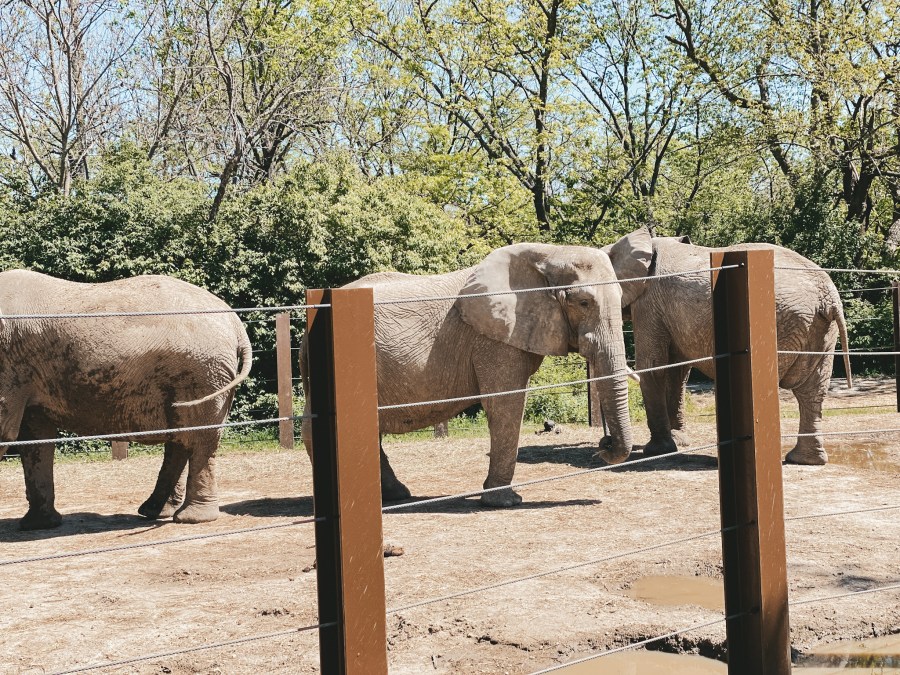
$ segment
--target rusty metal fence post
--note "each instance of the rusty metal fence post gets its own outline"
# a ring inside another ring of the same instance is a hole
[[[283,312],[276,315],[276,350],[277,372],[277,390],[279,417],[293,417],[293,377],[291,353],[290,320],[290,312]],[[294,449],[294,422],[290,419],[279,422],[279,442],[281,447],[287,449]]]
[[[381,510],[379,447],[373,294],[371,289],[307,290],[307,304],[331,304],[331,308],[309,309],[307,333],[310,385],[310,401],[307,409],[312,415],[313,464],[319,622],[321,672],[330,675],[387,675],[386,615]]]
[[[900,352],[900,281],[893,281],[891,290],[893,309],[893,339],[895,352]],[[900,355],[894,355],[895,375],[895,383],[897,412],[900,412]]]
[[[774,279],[774,256],[771,250],[711,253],[711,267],[738,264],[739,268],[712,272],[715,354],[730,354],[716,360],[716,406],[719,447],[719,475],[727,638],[729,675],[790,675],[791,667],[784,523]]]

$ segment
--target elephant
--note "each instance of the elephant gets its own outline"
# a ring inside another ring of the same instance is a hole
[[[165,276],[148,275],[104,283],[74,283],[25,269],[0,272],[0,342],[4,356],[0,363],[0,457],[7,451],[3,441],[40,440],[47,442],[20,446],[28,509],[19,526],[25,531],[59,526],[63,518],[56,509],[53,467],[55,439],[60,428],[83,436],[222,424],[229,412],[236,386],[250,374],[253,350],[242,322],[221,299],[192,284]],[[172,516],[175,522],[194,523],[213,521],[219,516],[215,477],[215,456],[222,428],[122,437],[140,443],[165,443],[164,458],[153,493],[139,508],[139,514],[151,519]],[[181,311],[193,310],[207,313],[168,315],[78,317],[70,315]],[[176,485],[187,465],[187,481],[183,504],[178,507]]]
[[[797,253],[777,245],[749,243],[716,249],[693,245],[687,237],[652,238],[652,263],[648,271],[636,268],[625,270],[620,279],[646,279],[629,283],[628,308],[633,324],[637,370],[706,357],[713,354],[712,309],[710,272],[702,272],[653,280],[653,276],[709,269],[711,251],[774,250],[777,335],[778,350],[786,351],[833,352],[839,335],[843,346],[848,385],[852,387],[845,317],[839,294],[830,277],[815,264]],[[651,438],[644,451],[647,456],[674,452],[677,445],[690,445],[685,432],[684,389],[692,366],[641,373],[641,386]],[[822,407],[832,370],[833,355],[829,354],[810,355],[778,354],[779,387],[792,390],[800,407],[800,434],[819,434],[821,425]],[[827,455],[820,435],[800,436],[786,457],[786,462],[811,465],[826,464]],[[649,231],[641,229],[626,236],[644,248],[651,239]],[[694,365],[710,378],[714,377],[714,363],[707,362]],[[803,268],[799,270],[783,270],[778,267]]]
[[[367,275],[347,287],[372,287],[376,303],[419,297],[421,302],[376,305],[375,322],[378,404],[386,405],[469,397],[473,399],[380,411],[380,433],[404,433],[441,423],[465,410],[483,394],[524,389],[545,356],[577,352],[587,359],[595,376],[611,376],[601,382],[603,400],[609,415],[610,436],[598,452],[608,463],[622,462],[632,450],[632,430],[629,416],[622,317],[622,295],[610,257],[596,248],[529,243],[520,243],[496,249],[475,266],[450,273],[428,276],[389,272]],[[501,488],[481,495],[483,506],[513,507],[523,500],[510,486],[515,467],[526,396],[522,391],[507,395],[479,399],[486,413],[490,437],[489,467],[484,489]],[[410,490],[398,480],[382,447],[380,453],[382,500],[395,501],[410,497]],[[302,347],[300,369],[308,401],[309,383],[306,349]],[[303,438],[308,452],[312,452],[309,421],[304,419]],[[649,266],[650,249],[630,252]],[[549,290],[515,293],[509,291],[545,287]],[[594,282],[603,284],[566,288],[555,287]]]

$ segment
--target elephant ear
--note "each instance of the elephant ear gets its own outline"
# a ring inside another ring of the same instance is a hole
[[[600,249],[609,256],[617,277],[621,281],[629,279],[647,279],[651,265],[653,254],[652,238],[648,229],[642,228],[623,237],[613,244]],[[622,308],[627,307],[645,291],[646,282],[632,282],[621,284],[622,292]]]
[[[459,295],[488,294],[469,298],[461,297],[455,303],[464,321],[481,334],[491,339],[506,343],[528,352],[544,355],[564,355],[569,352],[570,340],[569,323],[555,292],[548,290],[523,293],[509,293],[515,290],[536,288],[571,283],[571,279],[557,282],[553,277],[553,246],[540,244],[517,244],[495,250],[473,269]]]

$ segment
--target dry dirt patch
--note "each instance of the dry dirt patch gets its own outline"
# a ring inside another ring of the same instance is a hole
[[[385,539],[406,549],[404,556],[385,559],[388,608],[563,568],[567,570],[396,613],[388,617],[391,673],[525,673],[588,653],[714,619],[721,614],[695,606],[657,607],[627,596],[632,582],[648,575],[721,576],[716,460],[711,450],[523,488],[524,504],[513,510],[484,510],[472,498],[385,514]],[[286,630],[316,623],[315,574],[302,572],[313,560],[313,531],[308,523],[263,532],[3,567],[0,673],[41,673]],[[26,509],[20,465],[0,462],[0,561],[304,520],[312,514],[310,467],[302,450],[223,454],[219,459],[223,516],[213,524],[190,526],[151,523],[133,515],[154,482],[160,458],[140,457],[121,462],[64,462],[57,465],[58,506],[66,518],[61,529],[20,534],[16,522]],[[900,582],[900,509],[787,522],[791,598],[797,600]],[[317,640],[314,632],[267,639],[219,649],[158,658],[104,672],[135,673],[317,673]],[[898,473],[830,464],[823,467],[784,467],[786,515],[793,516],[900,504]],[[487,471],[487,438],[452,438],[388,444],[387,448],[397,473],[419,498],[477,489]],[[900,595],[895,591],[792,608],[792,645],[802,652],[820,643],[900,632]],[[594,429],[571,427],[558,434],[523,434],[516,480],[546,478],[596,466]],[[723,652],[724,626],[718,625],[669,641],[668,648],[717,656]],[[828,417],[826,429],[900,427],[896,413]],[[690,429],[697,445],[715,440],[710,418],[697,418]],[[704,533],[712,535],[613,559],[622,553]],[[900,433],[878,440],[900,454]],[[796,427],[796,420],[785,419],[785,431]]]

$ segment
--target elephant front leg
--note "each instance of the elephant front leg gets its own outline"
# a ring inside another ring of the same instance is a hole
[[[815,372],[812,377],[796,388],[792,390],[798,402],[800,415],[799,434],[813,434],[799,436],[793,449],[787,454],[785,461],[789,463],[808,465],[823,465],[827,463],[828,457],[821,435],[822,407],[828,385],[828,377],[821,377]],[[827,372],[831,373],[831,366],[829,362]]]
[[[669,418],[669,408],[667,400],[667,395],[669,387],[668,381],[671,376],[665,370],[641,374],[641,387],[651,438],[644,448],[644,453],[647,457],[676,452],[677,448],[673,438]]]
[[[170,441],[165,443],[165,449],[163,461],[154,490],[151,495],[140,507],[138,513],[150,519],[156,519],[172,517],[183,502],[185,494],[186,475],[184,470],[188,462],[189,451],[175,442]]]
[[[518,444],[525,404],[525,394],[515,394],[494,398],[484,399],[482,403],[486,414],[491,438],[488,475],[482,486],[486,489],[511,485],[517,459]],[[523,498],[510,487],[482,494],[480,500],[483,505],[494,507],[509,507],[519,505]]]
[[[218,519],[219,511],[215,473],[215,455],[220,433],[199,433],[201,439],[190,444],[191,449],[188,464],[188,471],[184,503],[174,514],[173,521],[180,523],[193,523],[210,522]]]

